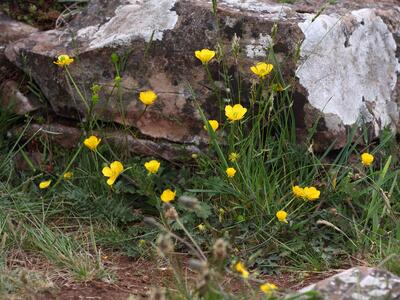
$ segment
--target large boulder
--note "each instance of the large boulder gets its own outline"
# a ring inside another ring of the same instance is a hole
[[[143,137],[164,139],[171,142],[198,144],[205,140],[205,134],[193,98],[193,93],[210,118],[219,117],[217,101],[211,90],[218,88],[223,97],[238,97],[235,84],[238,72],[245,80],[240,97],[247,98],[246,88],[252,77],[248,68],[256,62],[267,59],[266,50],[271,44],[282,66],[282,72],[293,88],[294,106],[299,136],[303,136],[317,122],[314,144],[317,150],[325,148],[335,140],[337,149],[345,144],[350,126],[366,124],[372,137],[376,137],[385,126],[397,131],[399,124],[400,85],[399,80],[400,6],[397,0],[373,1],[345,0],[335,5],[325,5],[326,0],[298,1],[293,5],[276,3],[266,0],[219,0],[217,18],[213,15],[210,2],[203,0],[92,0],[86,9],[64,29],[35,33],[8,46],[6,52],[8,59],[30,73],[48,99],[55,113],[62,117],[79,119],[87,113],[86,106],[67,82],[64,71],[53,64],[54,57],[66,53],[75,57],[77,61],[68,68],[81,88],[88,96],[92,83],[102,84],[101,98],[95,110],[99,119],[137,128]],[[242,51],[238,67],[233,59],[228,60],[231,64],[227,71],[233,77],[231,92],[226,94],[216,61],[209,66],[216,82],[212,85],[207,80],[207,73],[194,56],[194,51],[203,48],[214,48],[218,41],[228,57],[234,37],[239,37]],[[115,73],[110,57],[116,51],[124,61],[122,71],[121,93],[116,97],[109,97],[113,89]],[[160,97],[143,115],[144,106],[137,100],[138,91],[152,88]],[[278,29],[274,40],[270,35],[275,23]]]

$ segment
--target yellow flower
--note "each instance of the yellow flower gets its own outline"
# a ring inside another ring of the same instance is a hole
[[[250,68],[252,72],[258,76],[259,78],[263,78],[269,74],[273,69],[273,65],[272,64],[268,64],[264,62],[260,62]]]
[[[159,162],[156,160],[152,160],[150,161],[145,163],[144,165],[146,169],[149,173],[153,174],[157,173],[160,166],[160,162]]]
[[[275,83],[277,84],[273,84],[272,87],[274,91],[281,92],[285,90],[285,88],[279,83]]]
[[[203,64],[208,64],[209,61],[213,58],[214,58],[215,54],[216,54],[215,51],[214,51],[207,49],[203,49],[201,50],[195,51],[195,57],[199,59],[202,63]]]
[[[226,174],[229,178],[233,178],[235,176],[236,172],[235,168],[230,167],[226,169]]]
[[[304,198],[305,197],[304,190],[303,188],[297,185],[292,187],[292,191],[295,196],[300,198]]]
[[[71,179],[73,176],[73,172],[67,172],[63,174],[63,178],[66,180]]]
[[[275,290],[278,288],[275,284],[269,283],[265,283],[260,286],[260,290],[264,293],[268,295],[271,295],[274,291]]]
[[[229,154],[229,160],[232,162],[238,161],[236,160],[239,158],[239,154],[235,152],[233,152]]]
[[[197,159],[198,158],[198,154],[194,153],[191,155],[192,159]]]
[[[361,156],[361,160],[363,165],[365,166],[369,166],[373,163],[374,159],[374,156],[372,154],[368,153],[363,153]]]
[[[317,200],[320,196],[320,191],[314,187],[305,187],[303,191],[304,191],[304,196],[307,200],[312,201]]]
[[[47,189],[50,185],[52,180],[46,180],[48,181],[44,181],[40,182],[39,187],[41,189]]]
[[[239,262],[237,262],[235,266],[236,271],[239,273],[241,273],[242,277],[246,279],[249,277],[249,273],[246,269],[243,263]]]
[[[214,132],[218,129],[219,125],[218,121],[216,120],[210,120],[208,121],[210,125]],[[207,130],[207,126],[205,125],[204,124],[204,129]]]
[[[280,222],[288,223],[287,218],[288,215],[287,212],[286,212],[282,210],[281,210],[277,212],[276,215],[276,216]]]
[[[61,67],[67,66],[74,62],[74,59],[72,58],[67,55],[59,55],[56,62],[55,60],[53,63]]]
[[[97,138],[98,137],[92,135],[84,140],[84,145],[88,148],[93,151],[96,150],[97,147],[101,141],[101,139]]]
[[[147,106],[153,104],[154,102],[157,98],[158,97],[156,93],[155,93],[151,90],[146,90],[148,91],[143,91],[139,93],[139,98],[142,103]]]
[[[226,116],[231,122],[243,119],[244,116],[247,111],[248,110],[241,105],[242,104],[236,104],[232,107],[231,105],[227,105],[225,108],[225,114]]]
[[[197,227],[199,231],[205,231],[206,230],[206,226],[203,224],[199,224]]]
[[[176,195],[176,191],[173,191],[169,189],[165,189],[167,190],[164,190],[160,197],[163,202],[168,203],[174,200]]]
[[[119,175],[123,172],[124,168],[122,163],[118,161],[115,161],[111,163],[109,167],[104,167],[102,170],[102,172],[105,177],[109,177],[108,181],[107,179],[107,184],[111,186],[113,185]]]

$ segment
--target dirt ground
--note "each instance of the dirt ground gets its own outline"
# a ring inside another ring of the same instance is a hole
[[[174,283],[172,270],[166,266],[162,266],[163,262],[152,261],[144,259],[135,260],[122,256],[115,256],[105,261],[107,266],[112,269],[117,279],[110,283],[104,282],[99,280],[87,282],[76,282],[67,280],[63,277],[53,279],[57,286],[56,288],[33,296],[34,300],[79,300],[88,299],[105,300],[109,299],[116,300],[126,300],[130,295],[134,295],[136,299],[148,299],[151,288],[164,286],[165,287],[173,287]],[[328,277],[339,271],[323,272],[307,273],[299,272],[282,274],[278,276],[262,276],[260,279],[277,284],[281,290],[290,290],[294,291],[313,283]],[[227,276],[222,284],[226,289],[239,294],[245,293],[246,288],[241,279]],[[195,275],[186,267],[184,271],[190,282],[195,283]]]

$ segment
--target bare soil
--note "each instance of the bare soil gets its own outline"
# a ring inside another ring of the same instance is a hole
[[[140,259],[136,260],[123,256],[116,255],[106,261],[106,266],[113,271],[116,277],[112,283],[98,280],[86,282],[75,282],[70,280],[66,280],[63,276],[53,279],[57,286],[55,290],[49,290],[33,296],[34,300],[66,300],[99,299],[126,300],[130,295],[134,295],[138,299],[148,299],[151,289],[158,287],[174,287],[174,282],[172,270],[163,263],[152,260]],[[276,284],[281,290],[297,290],[303,287],[333,275],[338,272],[334,271],[321,273],[317,272],[313,273],[298,272],[294,273],[287,273],[276,276],[264,276],[260,279]],[[244,294],[247,288],[242,281],[242,280],[233,276],[227,276],[222,285],[228,290],[236,294]],[[187,276],[190,285],[196,282],[195,274],[189,270],[185,262],[183,271]]]

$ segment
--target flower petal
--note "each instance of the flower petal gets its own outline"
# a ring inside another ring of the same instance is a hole
[[[114,174],[120,174],[124,169],[124,168],[121,162],[117,161],[115,161],[111,163],[110,166],[111,169]]]
[[[107,180],[107,184],[111,186],[113,185],[116,179],[116,176],[112,176]]]
[[[102,170],[102,174],[107,177],[111,177],[112,176],[112,172],[110,168],[108,167],[104,167]]]

